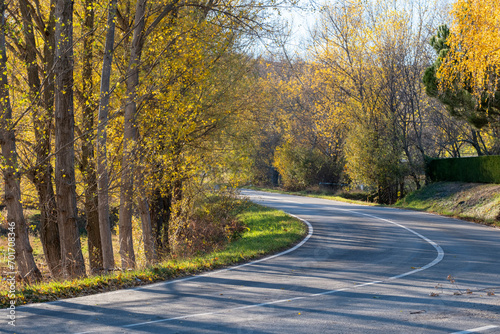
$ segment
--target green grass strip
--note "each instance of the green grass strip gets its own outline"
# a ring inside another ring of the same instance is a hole
[[[307,227],[300,221],[287,215],[281,211],[275,210],[254,204],[249,204],[246,209],[237,217],[247,229],[239,239],[227,244],[223,249],[197,257],[174,260],[170,260],[142,270],[122,271],[111,274],[95,276],[67,281],[43,283],[23,286],[16,290],[15,301],[17,305],[39,302],[54,301],[60,299],[87,295],[133,287],[195,274],[244,262],[283,250],[300,241],[307,233]],[[7,308],[10,304],[7,291],[0,291],[0,308]]]

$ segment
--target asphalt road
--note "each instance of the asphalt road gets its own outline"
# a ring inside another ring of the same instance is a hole
[[[319,199],[243,190],[243,194],[260,203],[296,215],[310,224],[310,236],[292,250],[252,264],[192,277],[131,289],[16,308],[16,328],[7,325],[7,310],[1,310],[0,331],[11,333],[285,333],[500,333],[500,229],[428,214],[395,209],[353,205]]]

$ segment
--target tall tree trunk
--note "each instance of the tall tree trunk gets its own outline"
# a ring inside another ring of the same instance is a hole
[[[61,256],[59,234],[57,222],[57,210],[52,182],[52,168],[49,157],[51,142],[50,136],[53,112],[53,76],[52,69],[54,53],[54,24],[53,15],[50,16],[46,33],[44,54],[49,63],[45,65],[45,85],[41,84],[36,58],[37,52],[33,24],[32,8],[26,0],[20,0],[19,5],[23,21],[23,29],[26,45],[24,57],[27,69],[28,84],[33,105],[32,118],[35,137],[34,149],[36,156],[36,163],[27,175],[36,187],[39,199],[39,206],[41,221],[40,236],[47,264],[53,277],[59,277],[61,273]]]
[[[138,136],[136,124],[136,120],[137,104],[136,106],[137,87],[139,83],[139,68],[143,45],[143,33],[145,25],[145,18],[146,0],[138,0],[136,3],[136,9],[134,23],[134,30],[127,73],[126,88],[126,99],[124,117],[124,134],[123,147],[122,172],[120,194],[119,233],[120,247],[120,252],[123,268],[131,268],[135,267],[135,257],[132,238],[132,213],[133,193],[134,177],[133,172],[136,158],[135,154]]]
[[[183,203],[183,182],[180,178],[173,181],[172,186],[171,204],[169,221],[168,228],[168,232],[170,251],[174,253],[178,252],[178,246],[179,236],[182,231],[187,223],[184,210]]]
[[[21,200],[20,177],[17,164],[17,156],[14,130],[11,126],[12,120],[12,112],[9,97],[7,74],[7,60],[5,36],[5,13],[6,5],[3,0],[0,0],[0,12],[1,16],[0,31],[0,104],[0,142],[3,160],[3,175],[5,186],[5,201],[8,212],[7,218],[9,223],[15,223],[14,235],[16,259],[20,276],[27,280],[35,282],[41,280],[41,274],[35,263],[29,240],[27,225],[24,218]]]
[[[94,135],[94,115],[96,111],[96,106],[93,98],[94,88],[92,74],[93,51],[94,35],[94,0],[85,0],[85,15],[83,29],[83,63],[82,76],[83,114],[82,159],[80,168],[85,181],[85,210],[87,223],[86,225],[88,240],[89,261],[91,272],[96,273],[103,269],[103,263],[99,222],[96,171],[94,165],[94,148],[93,143]]]
[[[55,96],[55,145],[56,153],[55,172],[56,190],[58,209],[58,220],[61,242],[62,263],[63,275],[67,277],[74,277],[85,276],[85,266],[82,253],[79,234],[76,222],[77,216],[75,175],[74,166],[74,124],[73,89],[73,23],[72,19],[73,9],[73,0],[57,0],[55,13],[56,21],[56,50],[55,73],[56,77]]]
[[[143,234],[144,250],[146,257],[147,264],[150,265],[154,264],[157,260],[156,250],[154,244],[154,238],[152,228],[151,218],[148,199],[145,197],[139,199],[139,204],[138,206],[141,217],[142,226]]]
[[[151,216],[149,204],[144,187],[144,179],[141,173],[138,178],[139,190],[140,196],[138,205],[138,209],[141,217],[143,241],[144,245],[144,250],[146,257],[147,264],[150,265],[154,264],[157,260],[157,256],[156,251],[154,244],[154,238],[153,234]]]
[[[49,270],[52,276],[57,278],[62,275],[61,253],[59,229],[57,219],[57,208],[54,190],[52,183],[51,173],[51,169],[47,168],[32,178],[32,182],[35,184],[39,198],[40,220],[40,237]]]
[[[108,113],[110,96],[110,81],[112,66],[115,30],[115,18],[116,14],[117,0],[111,0],[108,15],[108,27],[106,37],[102,71],[101,76],[99,109],[97,133],[97,164],[98,186],[98,200],[99,222],[103,259],[103,266],[106,271],[113,269],[115,265],[112,245],[111,226],[109,216],[109,197],[108,193],[109,185],[109,181],[107,161],[107,148],[106,150]]]
[[[135,258],[132,240],[132,212],[133,194],[135,162],[138,158],[136,152],[137,148],[138,134],[136,121],[137,113],[136,96],[137,98],[137,88],[139,84],[139,69],[144,42],[147,37],[159,24],[166,16],[176,10],[179,0],[174,0],[167,5],[164,5],[158,15],[145,30],[146,17],[145,19],[147,0],[138,0],[136,4],[133,36],[131,46],[129,63],[126,75],[126,95],[124,117],[124,131],[122,169],[122,173],[120,189],[120,215],[119,219],[120,239],[120,253],[122,260],[122,267],[127,268],[133,268],[135,265]],[[141,203],[141,209],[144,210],[148,207],[147,203]],[[142,222],[147,224],[148,218]]]

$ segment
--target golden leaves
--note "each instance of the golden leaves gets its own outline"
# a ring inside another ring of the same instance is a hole
[[[437,75],[445,87],[452,87],[455,83],[464,88],[470,85],[473,89],[475,95],[480,97],[483,92],[493,94],[497,88],[497,82],[500,71],[500,36],[498,32],[500,23],[500,3],[495,0],[456,0],[452,10],[454,20],[450,30],[450,35],[447,42],[450,48],[447,56],[438,71]]]

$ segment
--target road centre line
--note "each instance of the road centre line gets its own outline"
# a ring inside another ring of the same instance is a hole
[[[422,239],[433,246],[436,250],[438,254],[436,258],[426,265],[414,270],[401,274],[390,277],[384,280],[368,282],[356,285],[356,286],[332,290],[320,293],[312,294],[308,296],[303,296],[291,298],[256,304],[248,305],[209,312],[193,314],[168,318],[149,321],[121,326],[121,328],[128,328],[164,322],[186,319],[196,317],[213,315],[227,312],[259,307],[300,300],[313,297],[332,294],[344,291],[352,290],[363,287],[383,283],[387,281],[398,279],[430,268],[440,262],[444,257],[444,251],[438,244],[417,232],[405,226],[387,219],[373,215],[359,212],[354,210],[336,208],[333,210],[346,211],[384,221],[404,229]],[[302,241],[294,247],[281,253],[252,262],[206,274],[164,283],[171,284],[175,282],[185,281],[239,268],[251,265],[281,256],[291,252],[302,246],[313,234],[313,227],[308,221],[292,214],[286,213],[291,216],[300,220],[306,224],[309,229],[309,233]],[[89,331],[77,334],[93,333],[95,331]]]
[[[485,326],[476,328],[463,331],[455,332],[450,334],[464,334],[480,332],[485,331],[491,329],[498,328],[498,326],[494,325],[488,325],[490,326]]]

